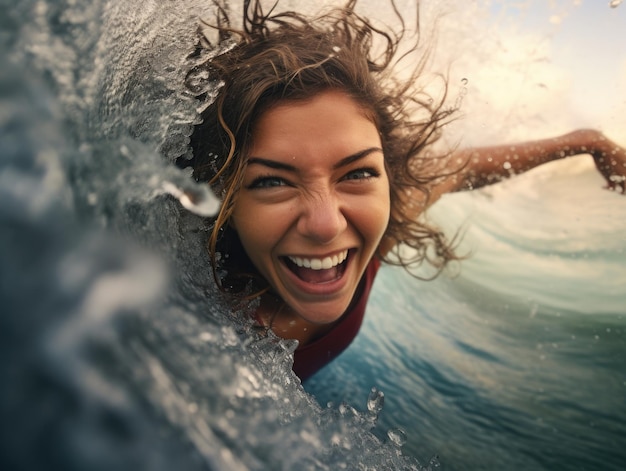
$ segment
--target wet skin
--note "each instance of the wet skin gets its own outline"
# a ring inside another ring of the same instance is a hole
[[[277,326],[284,326],[277,334],[305,341],[337,320],[345,312],[351,301],[366,267],[376,251],[387,226],[390,211],[389,188],[379,134],[376,127],[361,107],[353,100],[339,91],[326,91],[307,101],[283,102],[265,112],[256,123],[253,132],[253,142],[242,187],[237,199],[231,221],[251,261],[270,284],[272,291],[262,303],[267,314],[278,311]]]

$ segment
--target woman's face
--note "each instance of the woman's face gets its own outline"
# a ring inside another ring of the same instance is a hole
[[[336,321],[348,307],[361,278],[387,227],[390,211],[389,181],[385,169],[380,137],[376,127],[356,101],[339,91],[325,91],[306,101],[293,101],[280,103],[262,114],[254,127],[252,143],[242,188],[237,198],[231,221],[251,261],[270,284],[273,291],[300,316],[310,322],[322,324]]]

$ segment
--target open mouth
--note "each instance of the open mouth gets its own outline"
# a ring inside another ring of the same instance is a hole
[[[346,250],[331,257],[319,258],[305,258],[288,256],[282,258],[286,266],[301,280],[308,283],[317,284],[329,283],[340,279],[343,275],[346,269],[350,256],[351,251]]]

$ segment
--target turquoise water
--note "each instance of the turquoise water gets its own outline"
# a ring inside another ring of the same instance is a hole
[[[580,470],[620,470],[626,461],[626,207],[623,197],[604,190],[590,162],[584,159],[556,164],[481,194],[453,195],[434,208],[433,217],[446,219],[449,228],[464,226],[462,248],[473,254],[457,268],[455,276],[443,276],[432,282],[417,281],[400,268],[381,269],[363,332],[348,352],[305,386],[321,403],[364,394],[374,385],[388,395],[380,422],[389,427],[401,427],[407,435],[406,451],[422,457],[438,453],[443,469]]]

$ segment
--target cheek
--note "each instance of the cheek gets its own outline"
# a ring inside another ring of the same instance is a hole
[[[244,218],[240,219],[234,217],[232,226],[237,234],[244,252],[241,256],[245,255],[255,268],[264,276],[266,276],[265,266],[267,263],[263,261],[270,250],[267,237],[260,237],[259,235],[264,233],[254,224]]]
[[[231,220],[231,225],[237,233],[242,244],[249,256],[252,254],[256,253],[263,244],[265,237],[259,237],[262,232],[256,219],[252,215],[242,214],[234,214]]]
[[[376,212],[376,215],[372,217],[372,231],[380,241],[387,229],[389,223],[390,213],[390,202],[388,197],[381,201],[380,206]]]
[[[390,214],[390,203],[388,194],[381,192],[376,198],[370,198],[366,201],[358,201],[352,206],[352,210],[349,217],[352,222],[360,233],[365,237],[368,244],[378,245],[384,234],[388,226]]]
[[[372,208],[372,213],[376,212],[375,221],[376,228],[380,235],[381,238],[388,226],[391,212],[391,198],[389,180],[386,177],[384,184],[382,185],[378,195]]]
[[[274,211],[270,212],[265,208],[256,205],[238,204],[235,209],[231,218],[231,225],[237,233],[242,244],[248,256],[256,265],[258,260],[267,255],[281,238],[284,231],[283,226],[286,219],[283,214],[279,215]]]

